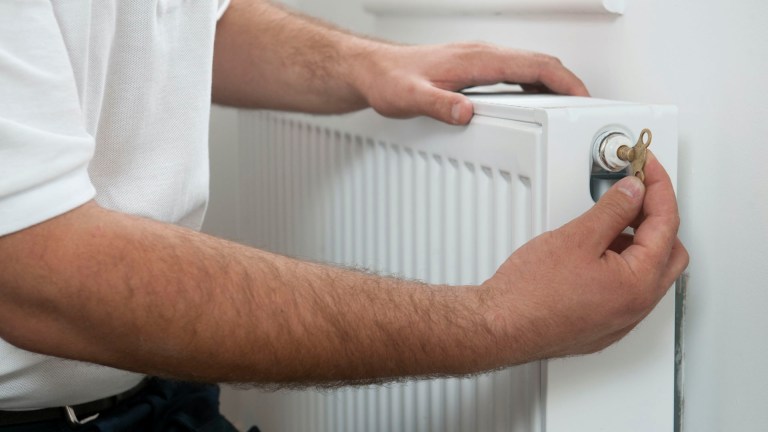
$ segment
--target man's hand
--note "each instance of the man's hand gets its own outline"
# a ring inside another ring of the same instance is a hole
[[[472,118],[472,106],[468,98],[454,91],[473,86],[500,83],[515,83],[563,94],[584,96],[588,94],[584,84],[555,58],[547,55],[503,48],[481,43],[416,46],[397,45],[356,36],[327,24],[264,1],[233,0],[217,27],[213,75],[213,98],[215,102],[234,106],[320,113],[344,113],[371,106],[383,115],[399,118],[426,115],[451,124],[466,124]]]
[[[688,254],[676,236],[679,223],[676,201],[670,180],[663,168],[654,157],[650,156],[646,170],[646,186],[635,177],[624,178],[603,196],[591,210],[561,228],[537,237],[515,252],[484,285],[487,305],[491,308],[491,326],[505,336],[500,340],[500,349],[505,349],[513,363],[537,359],[595,352],[606,347],[626,335],[650,312],[688,264]],[[629,225],[636,227],[634,236],[621,233]],[[528,354],[528,358],[516,358],[523,353]]]
[[[357,84],[367,101],[377,112],[388,117],[403,118],[424,115],[452,124],[467,124],[472,117],[474,107],[467,97],[454,91],[473,86],[500,83],[518,83],[526,87],[541,88],[556,93],[569,95],[588,96],[588,91],[580,79],[569,70],[555,57],[537,53],[503,48],[483,43],[464,43],[458,44],[423,46],[401,46],[382,44],[372,47],[365,60],[370,64],[352,69],[358,72]]]

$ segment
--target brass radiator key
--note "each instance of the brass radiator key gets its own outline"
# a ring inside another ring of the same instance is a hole
[[[644,168],[646,163],[647,155],[647,149],[652,141],[652,134],[650,130],[646,128],[641,131],[641,132],[637,142],[634,147],[630,148],[625,145],[620,147],[617,152],[619,159],[630,162],[632,174],[637,177],[643,182],[645,179]]]
[[[600,131],[593,142],[592,151],[592,163],[590,175],[590,194],[595,202],[614,184],[621,178],[628,175],[634,176],[645,182],[645,170],[648,154],[648,148],[652,141],[652,131],[647,128],[642,129],[634,145],[631,137],[632,133],[625,128],[617,126],[609,126]]]

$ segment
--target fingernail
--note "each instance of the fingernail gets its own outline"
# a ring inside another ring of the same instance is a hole
[[[644,189],[644,185],[642,181],[638,178],[634,176],[627,176],[620,180],[617,184],[618,189],[623,193],[630,197],[634,199],[642,195]]]
[[[453,124],[458,124],[460,120],[461,108],[461,103],[457,103],[452,106],[451,115]]]

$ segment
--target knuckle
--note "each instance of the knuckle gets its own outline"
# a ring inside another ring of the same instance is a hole
[[[561,60],[557,57],[548,54],[540,53],[534,53],[536,58],[543,66],[548,67],[558,67],[562,66]]]

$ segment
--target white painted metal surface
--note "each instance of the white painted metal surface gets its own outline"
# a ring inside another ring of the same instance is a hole
[[[477,114],[469,127],[452,127],[426,119],[402,121],[384,119],[371,112],[327,118],[270,113],[242,112],[240,116],[241,238],[257,247],[300,257],[361,267],[438,283],[477,283],[489,276],[509,253],[536,234],[559,226],[592,206],[589,188],[591,145],[600,130],[614,124],[636,133],[646,127],[654,130],[653,150],[675,177],[677,143],[674,108],[551,96],[474,96]],[[337,431],[344,430],[585,432],[590,431],[672,431],[673,414],[673,307],[668,296],[642,326],[618,345],[598,355],[526,365],[478,378],[412,382],[383,387],[322,392],[292,392],[281,394],[269,418],[259,418],[260,426],[277,430]]]

